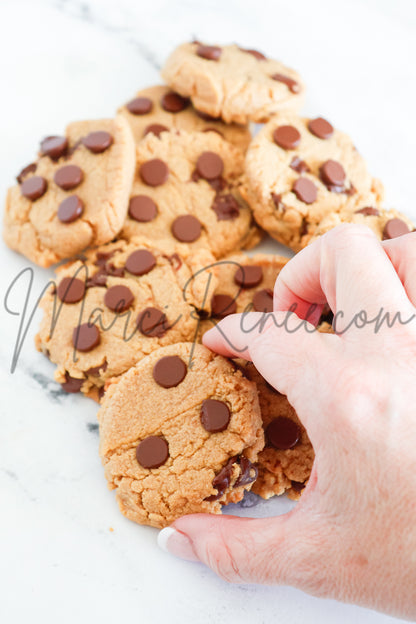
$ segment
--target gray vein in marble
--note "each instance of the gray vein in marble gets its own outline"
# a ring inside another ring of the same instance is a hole
[[[0,473],[6,476],[10,480],[17,484],[18,486],[21,490],[31,502],[36,502],[37,500],[27,489],[20,480],[18,475],[15,472],[5,468],[0,468]]]
[[[98,423],[87,423],[86,425],[89,432],[94,433],[98,433],[99,427]]]

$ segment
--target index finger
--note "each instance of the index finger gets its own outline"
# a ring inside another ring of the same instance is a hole
[[[321,237],[296,255],[281,271],[276,282],[274,292],[274,311],[293,310],[304,319],[306,309],[314,304],[321,306],[327,302],[337,318],[337,328],[351,326],[352,321],[358,317],[365,318],[369,321],[381,313],[393,315],[399,313],[404,317],[414,312],[401,282],[393,266],[379,241],[368,227],[349,224],[337,227]]]

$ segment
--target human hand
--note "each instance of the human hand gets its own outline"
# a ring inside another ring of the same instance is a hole
[[[368,228],[350,225],[336,228],[296,255],[279,274],[274,291],[274,311],[261,327],[258,323],[262,313],[229,316],[204,335],[205,346],[228,357],[243,357],[252,361],[266,380],[287,396],[307,430],[316,455],[311,477],[296,508],[282,517],[255,519],[199,514],[182,517],[160,533],[160,543],[170,552],[186,559],[202,561],[227,581],[292,585],[316,596],[340,599],[408,618],[416,618],[416,324],[414,317],[416,301],[416,233],[380,243]],[[326,301],[335,314],[337,335],[317,333],[309,322],[299,323],[299,318],[316,323]],[[387,311],[392,318],[399,312],[394,323],[380,322]],[[296,303],[296,315],[287,313]],[[286,330],[300,325],[293,334]],[[311,315],[311,304],[318,304]]]

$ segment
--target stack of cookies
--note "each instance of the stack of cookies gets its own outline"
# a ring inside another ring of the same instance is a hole
[[[286,492],[296,500],[310,477],[314,454],[308,435],[286,397],[267,384],[251,363],[231,361],[206,349],[200,341],[204,332],[226,315],[253,309],[267,314],[273,310],[273,286],[288,258],[257,253],[245,254],[267,233],[296,252],[339,223],[366,223],[381,238],[392,238],[414,230],[411,221],[396,211],[383,207],[383,187],[372,177],[350,138],[321,117],[309,119],[297,115],[306,89],[298,73],[257,51],[233,45],[220,47],[194,42],[181,45],[170,56],[162,73],[167,85],[146,88],[119,109],[114,119],[71,123],[63,136],[46,136],[35,161],[24,168],[7,194],[3,236],[10,247],[44,268],[60,262],[55,280],[41,301],[44,314],[36,345],[56,366],[55,378],[66,392],[81,392],[99,402],[100,452],[110,488],[116,489],[121,512],[136,522],[162,528],[184,513],[205,512],[220,513],[223,504],[240,501],[248,488],[265,498]],[[250,122],[266,124],[252,139]],[[323,332],[331,327],[322,322]]]

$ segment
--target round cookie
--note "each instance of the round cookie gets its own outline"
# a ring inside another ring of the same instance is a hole
[[[237,253],[226,257],[217,263],[217,285],[211,298],[210,307],[211,311],[210,315],[199,323],[198,339],[201,340],[204,333],[213,327],[221,319],[230,314],[253,311],[268,312],[273,312],[273,289],[278,275],[289,259],[281,256],[269,254],[255,254],[250,257],[242,253]]]
[[[381,183],[369,174],[364,160],[360,155],[347,135],[333,128],[331,124],[322,118],[306,119],[293,114],[284,114],[272,119],[259,133],[252,142],[246,156],[246,170],[247,184],[242,191],[245,198],[251,205],[257,222],[277,240],[298,251],[306,245],[323,219],[342,210],[355,211],[368,206],[379,207],[383,197],[383,189]]]
[[[222,117],[227,123],[234,122],[245,124],[249,121],[262,123],[270,119],[273,114],[285,110],[298,110],[302,104],[304,95],[304,86],[297,72],[272,59],[267,58],[257,51],[244,49],[236,45],[230,45],[221,47],[204,45],[199,42],[184,43],[176,48],[169,57],[161,73],[168,85],[185,97],[190,97],[195,108],[214,117]]]
[[[135,164],[134,141],[128,123],[121,115],[114,119],[74,122],[67,127],[65,136],[48,137],[42,141],[39,160],[24,169],[18,177],[19,184],[9,189],[6,201],[4,221],[4,238],[7,245],[41,266],[47,267],[61,259],[71,257],[89,246],[102,244],[112,240],[122,227],[126,214]]]
[[[247,378],[256,383],[265,434],[265,447],[259,454],[257,467],[258,471],[258,477],[251,490],[265,499],[287,492],[289,497],[295,500],[299,498],[302,490],[310,475],[314,459],[314,451],[306,432],[295,411],[288,401],[286,396],[281,394],[266,382],[251,362],[245,362],[242,371]]]
[[[132,521],[161,528],[183,515],[202,512],[221,513],[221,506],[230,502],[238,502],[252,485],[257,473],[253,465],[264,443],[260,412],[255,384],[246,379],[228,360],[211,352],[201,345],[182,343],[162,348],[143,359],[109,387],[98,415],[100,427],[100,453],[110,489],[117,489],[116,496],[121,512]]]
[[[414,231],[414,224],[403,214],[395,210],[388,210],[380,208],[376,208],[368,206],[357,210],[350,210],[346,209],[342,210],[338,213],[333,213],[326,216],[317,227],[314,235],[309,242],[311,242],[321,235],[339,225],[346,223],[362,224],[371,228],[380,240],[386,240],[400,236],[408,233]]]
[[[157,135],[166,130],[183,130],[189,132],[215,132],[240,149],[245,152],[251,140],[251,134],[247,125],[231,124],[226,124],[219,119],[197,111],[191,104],[189,98],[183,98],[168,87],[160,85],[147,88],[138,92],[135,97],[120,108],[118,112],[125,117],[129,124],[137,144],[147,134],[152,132]]]
[[[216,257],[220,257],[233,250],[259,240],[258,229],[253,223],[251,210],[241,197],[240,190],[243,180],[243,156],[241,151],[215,133],[162,132],[159,138],[150,133],[137,146],[137,167],[132,189],[128,213],[121,235],[125,240],[137,235],[145,237],[154,242],[168,237],[177,242],[186,242],[192,249],[209,248]]]
[[[57,269],[56,284],[49,288],[40,303],[44,314],[36,341],[37,348],[48,356],[57,366],[55,378],[67,392],[82,392],[97,399],[101,397],[106,383],[110,378],[121,374],[146,355],[162,346],[195,339],[200,311],[208,308],[216,283],[215,272],[209,267],[216,261],[207,249],[190,251],[185,245],[174,245],[169,241],[159,241],[157,247],[144,240],[138,239],[130,242],[119,241],[89,251],[84,261],[78,260]]]

